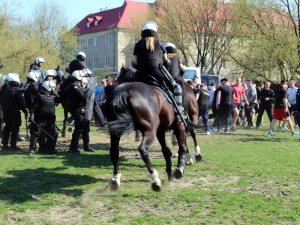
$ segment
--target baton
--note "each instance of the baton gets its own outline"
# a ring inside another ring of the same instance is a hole
[[[54,137],[51,135],[44,129],[35,122],[36,121],[31,120],[31,122],[35,125],[45,134],[47,135],[45,136],[47,136],[53,140],[54,140]]]

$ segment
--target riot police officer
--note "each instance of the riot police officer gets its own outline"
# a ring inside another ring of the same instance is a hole
[[[42,73],[42,69],[41,71],[44,61],[45,63],[45,59],[41,57],[37,57],[34,62],[34,63],[30,65],[30,69],[29,72],[32,71],[36,71],[40,76]]]
[[[38,78],[38,74],[34,71],[32,71],[28,73],[27,78],[27,83],[26,83],[24,92],[25,104],[26,108],[30,110],[32,104],[33,98],[33,97],[37,95],[38,91],[38,83],[37,85]]]
[[[54,85],[55,85],[53,81],[49,80],[50,81],[44,81],[41,88],[37,94],[33,99],[32,105],[30,109],[30,116],[29,120],[31,123],[31,135],[29,149],[30,154],[33,154],[35,151],[35,147],[37,140],[39,144],[39,153],[47,153],[54,154],[58,152],[55,147],[56,145],[58,134],[56,130],[55,122],[56,118],[55,113],[55,102],[54,100],[55,96],[51,94]]]
[[[83,88],[81,82],[84,74],[81,70],[77,70],[72,73],[72,77],[74,80],[72,85],[69,90],[70,106],[70,112],[74,119],[75,123],[74,122],[75,128],[72,135],[71,145],[70,146],[69,151],[75,153],[79,153],[79,141],[80,135],[82,135],[84,151],[94,152],[95,150],[89,146],[89,137],[90,125],[86,110],[86,103],[87,99],[88,89]]]
[[[10,149],[21,150],[17,145],[17,141],[18,137],[19,129],[21,125],[21,115],[20,110],[22,110],[25,115],[26,120],[28,114],[25,105],[24,97],[22,92],[19,86],[21,82],[18,74],[14,73],[10,73],[9,75],[8,87],[3,91],[2,96],[1,103],[3,110],[3,116],[5,124],[3,131],[2,138],[2,150],[9,150],[8,142],[10,137]]]

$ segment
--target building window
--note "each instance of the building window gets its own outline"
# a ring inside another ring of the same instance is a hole
[[[98,61],[96,57],[94,58],[93,59],[93,67],[97,67],[98,66],[97,63]]]
[[[93,47],[97,47],[97,37],[93,37]]]
[[[88,28],[90,28],[90,23],[88,21],[86,24],[87,29]]]
[[[107,35],[105,37],[105,45],[108,46],[110,45],[110,37],[111,36]]]
[[[231,25],[230,22],[227,21],[225,27],[226,27],[226,31],[229,31],[231,29]]]
[[[94,22],[94,26],[98,26],[98,21],[96,19]]]
[[[110,58],[109,57],[105,57],[105,64],[106,66],[110,66]]]
[[[82,47],[86,49],[88,48],[88,40],[86,39],[82,39],[81,42]]]

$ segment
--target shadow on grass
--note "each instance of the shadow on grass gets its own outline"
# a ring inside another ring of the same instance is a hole
[[[51,193],[60,193],[62,194],[76,197],[82,195],[82,190],[79,189],[78,186],[99,182],[100,180],[86,175],[72,174],[60,173],[58,172],[64,168],[47,169],[45,168],[38,168],[36,169],[12,170],[7,173],[10,177],[0,180],[0,200],[8,201],[12,204],[21,203],[29,201],[38,201],[38,195],[45,195]],[[103,182],[107,182],[107,180],[103,180],[99,179]]]

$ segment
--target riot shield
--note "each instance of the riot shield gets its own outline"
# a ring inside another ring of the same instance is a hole
[[[85,110],[86,114],[85,115],[87,120],[91,120],[93,116],[93,111],[95,95],[95,92],[97,80],[96,77],[88,77],[88,83],[89,87],[87,95],[86,105]]]

